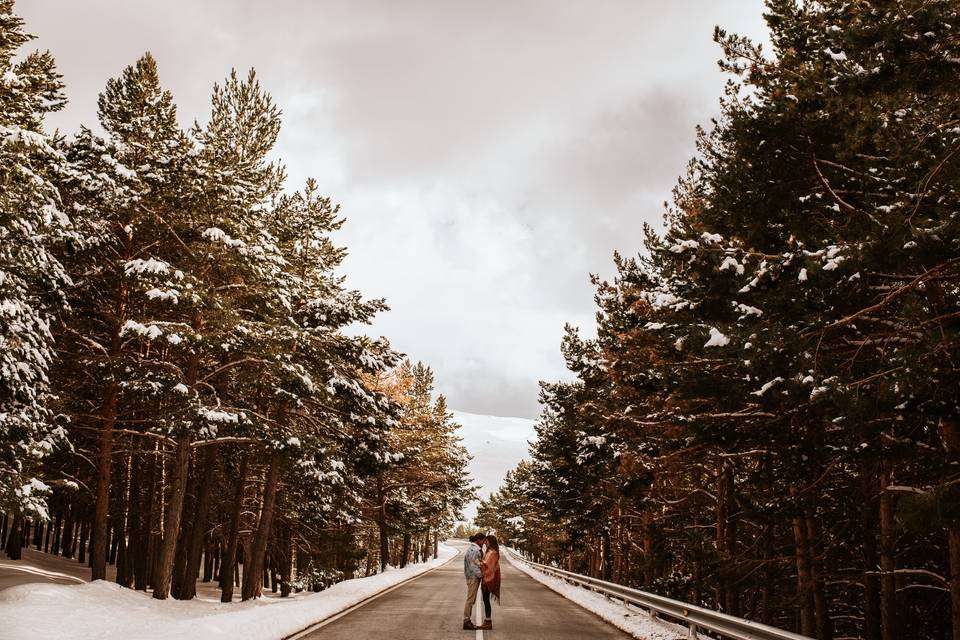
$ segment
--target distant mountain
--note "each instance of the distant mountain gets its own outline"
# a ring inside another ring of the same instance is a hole
[[[481,486],[479,493],[484,498],[500,486],[507,471],[514,467],[520,460],[528,456],[528,448],[527,443],[535,438],[534,420],[523,418],[493,416],[454,411],[455,420],[462,425],[458,432],[463,439],[466,447],[473,457],[470,468],[475,482]],[[467,506],[465,517],[471,520],[476,514],[476,503]]]

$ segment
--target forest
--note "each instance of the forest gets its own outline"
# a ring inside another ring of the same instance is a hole
[[[536,560],[828,640],[960,639],[960,191],[960,6],[953,0],[818,1],[768,0],[765,16],[773,50],[719,28],[714,33],[729,80],[715,121],[696,133],[697,150],[665,210],[663,232],[649,228],[636,258],[616,255],[613,279],[595,278],[596,327],[583,332],[568,325],[561,348],[571,379],[541,384],[542,411],[529,458],[513,469],[500,489],[480,504],[477,522]]]
[[[466,467],[469,460],[443,396],[435,394],[432,370],[357,330],[388,307],[349,288],[339,268],[347,252],[331,239],[344,222],[339,208],[310,179],[298,189],[286,184],[285,167],[273,157],[282,114],[253,72],[232,72],[212,88],[208,120],[181,128],[174,99],[161,82],[157,63],[148,52],[106,83],[97,103],[98,121],[69,134],[44,129],[44,117],[66,105],[66,90],[50,52],[28,52],[29,35],[11,0],[0,0],[0,547],[14,560],[27,548],[89,564],[92,579],[105,579],[110,565],[120,586],[151,591],[156,599],[195,597],[197,580],[219,582],[223,601],[257,598],[264,591],[320,590],[335,582],[432,557],[474,492]]]

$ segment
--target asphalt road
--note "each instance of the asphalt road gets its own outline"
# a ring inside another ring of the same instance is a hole
[[[505,559],[502,563],[502,603],[493,605],[493,631],[462,631],[462,611],[466,590],[462,569],[462,556],[458,555],[444,566],[377,598],[301,638],[313,640],[361,640],[369,638],[389,638],[393,640],[434,640],[455,638],[511,640],[515,639],[538,640],[624,639],[630,637],[589,612],[552,591],[514,568]],[[482,603],[478,594],[474,622],[482,622]]]

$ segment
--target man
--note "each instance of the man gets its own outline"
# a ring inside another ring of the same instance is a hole
[[[476,533],[469,538],[470,543],[464,555],[464,570],[467,586],[467,596],[464,608],[463,625],[463,630],[474,630],[479,628],[471,621],[472,610],[475,604],[482,577],[481,560],[482,546],[486,536],[481,533]]]

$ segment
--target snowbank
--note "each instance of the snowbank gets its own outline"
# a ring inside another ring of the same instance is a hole
[[[42,640],[68,638],[72,640],[128,639],[147,640],[171,640],[185,638],[278,640],[338,613],[388,588],[443,564],[457,554],[457,549],[441,544],[438,559],[367,577],[344,581],[320,593],[303,594],[291,599],[263,599],[241,603],[222,604],[198,600],[186,601],[159,601],[144,593],[120,587],[114,583],[98,581],[81,585],[25,584],[0,591],[0,640]]]
[[[688,628],[653,618],[647,612],[631,607],[627,607],[620,601],[610,599],[602,595],[538,571],[515,559],[509,554],[505,555],[514,567],[561,595],[595,614],[620,629],[642,640],[685,640],[688,636]]]

